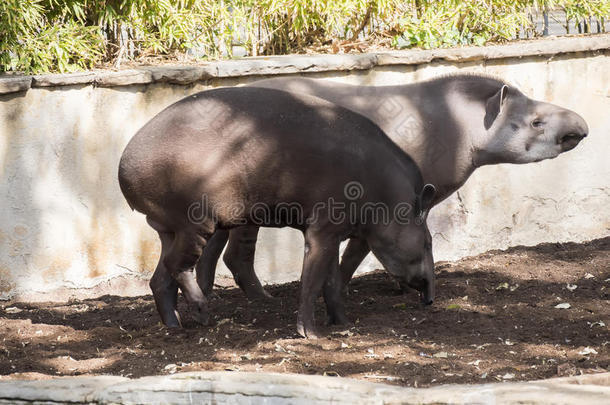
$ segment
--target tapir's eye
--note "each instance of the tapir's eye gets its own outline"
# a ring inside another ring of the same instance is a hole
[[[540,119],[536,118],[531,122],[531,126],[534,128],[541,128],[544,124],[544,122]]]

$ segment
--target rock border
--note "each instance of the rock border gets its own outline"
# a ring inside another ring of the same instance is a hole
[[[27,403],[116,404],[154,403],[173,404],[198,403],[231,404],[331,404],[503,404],[532,404],[549,405],[585,403],[589,405],[596,404],[607,404],[610,397],[610,373],[595,374],[530,382],[502,383],[474,385],[449,385],[430,388],[406,388],[345,378],[288,374],[245,372],[193,372],[131,379],[113,376],[79,377],[62,377],[48,380],[28,381],[0,381],[0,404]]]
[[[404,65],[419,65],[435,61],[460,62],[538,56],[552,57],[556,55],[583,52],[598,52],[610,49],[610,33],[584,36],[556,37],[511,42],[507,44],[482,47],[468,47],[444,49],[387,51],[375,53],[359,54],[301,55],[263,57],[251,57],[234,60],[207,62],[192,66],[170,65],[113,71],[95,71],[66,74],[53,74],[29,76],[0,76],[0,94],[5,94],[26,91],[31,88],[43,88],[76,85],[92,85],[100,87],[126,86],[140,84],[165,83],[185,85],[214,78],[224,78],[263,75],[273,75],[318,72],[364,70],[379,66]]]

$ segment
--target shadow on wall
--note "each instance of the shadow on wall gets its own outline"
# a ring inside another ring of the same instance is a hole
[[[26,273],[31,264],[33,247],[37,248],[39,243],[37,231],[41,225],[40,208],[34,202],[34,188],[35,178],[37,174],[32,164],[38,157],[28,151],[27,124],[23,122],[22,117],[26,114],[27,104],[25,92],[0,96],[0,119],[2,123],[0,130],[0,149],[1,157],[0,176],[0,194],[4,200],[0,207],[0,299],[8,297],[17,284],[17,278],[19,274],[15,271],[15,266]]]
[[[84,100],[78,113],[70,116],[72,132],[64,135],[61,142],[62,158],[59,162],[58,171],[70,195],[76,198],[85,209],[78,220],[74,223],[75,233],[82,241],[79,247],[81,256],[86,259],[79,263],[85,284],[96,279],[104,279],[128,271],[132,276],[148,278],[148,273],[154,269],[160,250],[155,233],[149,229],[141,215],[131,212],[120,191],[117,178],[118,164],[124,148],[130,139],[145,122],[168,105],[194,91],[192,86],[170,86],[153,84],[115,87],[111,88],[84,88],[90,100]],[[63,105],[62,111],[69,110]]]
[[[55,89],[32,89],[27,92],[0,96],[0,118],[2,122],[0,149],[2,164],[0,191],[6,202],[0,206],[0,298],[7,298],[23,291],[48,291],[61,286],[91,287],[109,277],[128,272],[140,277],[154,268],[158,250],[154,232],[148,230],[143,219],[130,211],[120,192],[117,179],[118,162],[124,147],[140,126],[162,108],[190,92],[192,88],[181,86],[151,85],[122,87],[110,89],[87,86],[72,86]]]
[[[156,234],[147,226],[142,215],[130,211],[121,194],[116,179],[117,165],[124,147],[135,132],[162,108],[185,96],[209,87],[230,86],[263,78],[220,78],[193,86],[160,84],[107,88],[84,86],[61,87],[56,90],[31,89],[27,92],[0,96],[0,192],[4,199],[0,207],[0,298],[18,290],[52,289],[59,286],[86,287],[126,271],[131,275],[148,278],[158,259],[159,247]],[[456,196],[431,212],[439,217],[432,228],[438,235],[435,245],[455,257],[517,243],[536,243],[547,240],[580,240],[607,233],[607,215],[599,208],[608,198],[607,181],[600,180],[605,164],[603,132],[610,124],[603,110],[608,102],[610,70],[602,68],[608,51],[573,56],[539,57],[453,64],[442,62],[414,66],[386,66],[364,71],[307,74],[307,76],[346,82],[382,85],[407,83],[454,71],[474,71],[495,74],[515,84],[528,96],[556,103],[582,113],[595,131],[585,144],[563,158],[524,167],[501,167],[481,169],[462,189],[461,198]],[[256,268],[261,278],[269,280],[287,274],[300,274],[303,243],[298,231],[272,230],[258,245]],[[519,200],[530,195],[552,197],[561,204],[550,205],[544,201],[524,202]],[[490,178],[497,178],[502,186],[490,190]],[[492,195],[497,205],[487,206],[480,203]],[[532,218],[549,228],[538,229],[532,225]],[[500,197],[510,203],[504,211],[499,204]],[[568,83],[579,76],[578,89]]]

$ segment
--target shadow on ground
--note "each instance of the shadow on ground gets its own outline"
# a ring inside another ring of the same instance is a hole
[[[337,375],[410,386],[426,386],[444,383],[477,383],[489,381],[529,380],[610,370],[610,237],[583,244],[548,244],[490,252],[456,262],[437,264],[437,300],[431,308],[419,307],[416,293],[402,295],[385,273],[378,271],[352,280],[347,298],[347,314],[354,323],[345,327],[324,328],[328,337],[315,340],[299,339],[295,332],[298,283],[268,286],[275,300],[270,302],[248,302],[237,288],[218,289],[220,297],[210,304],[217,323],[214,327],[199,327],[190,321],[182,299],[179,309],[186,320],[183,330],[168,330],[161,326],[151,296],[133,297],[110,296],[64,303],[5,303],[0,310],[0,378],[44,378],[51,375],[110,374],[134,377],[193,370],[228,370],[288,372]],[[324,320],[323,304],[320,300],[316,311],[319,324]],[[559,304],[569,304],[569,308],[555,308]]]

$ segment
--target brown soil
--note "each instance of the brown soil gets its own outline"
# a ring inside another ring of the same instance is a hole
[[[457,262],[437,264],[437,300],[431,308],[420,308],[416,294],[402,295],[383,271],[355,278],[350,285],[347,306],[348,315],[355,323],[349,327],[324,328],[329,337],[315,340],[297,338],[295,328],[298,283],[271,286],[267,288],[276,298],[275,302],[248,302],[237,288],[219,288],[220,297],[210,304],[218,324],[213,327],[199,327],[187,320],[183,330],[168,330],[160,325],[151,296],[130,298],[114,296],[60,303],[4,303],[0,310],[0,379],[21,378],[46,378],[59,375],[108,374],[134,377],[194,370],[248,370],[334,375],[419,387],[450,383],[479,383],[488,381],[529,380],[610,370],[610,241],[610,237],[583,244],[546,244],[531,248],[523,247],[491,252]],[[316,313],[320,322],[325,318],[321,300]],[[569,309],[555,308],[561,303],[570,303]],[[180,311],[187,317],[182,299]]]

